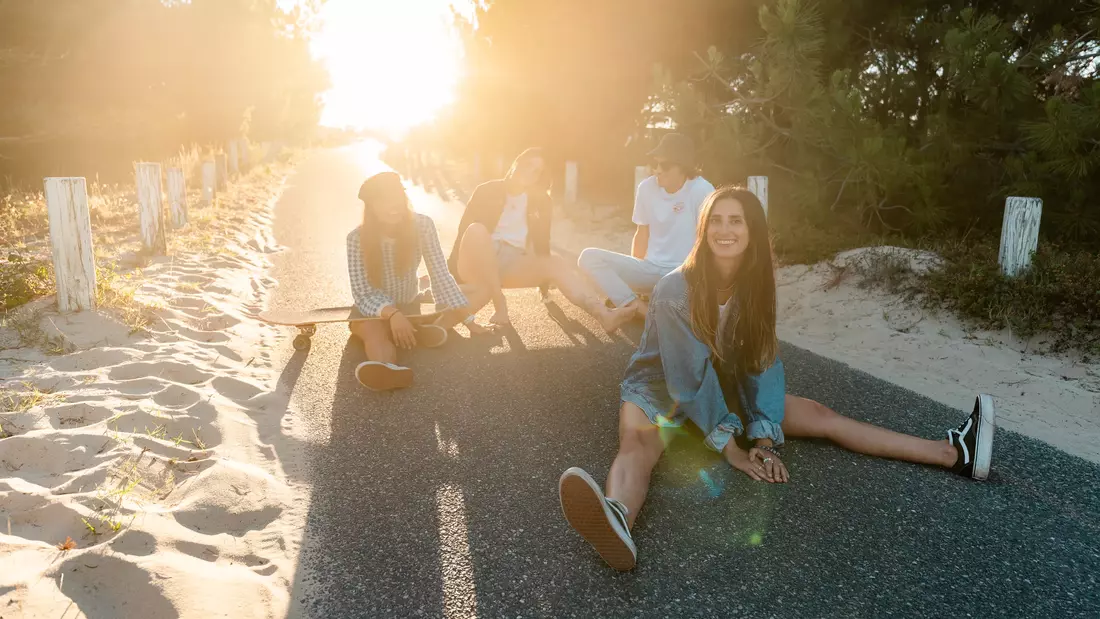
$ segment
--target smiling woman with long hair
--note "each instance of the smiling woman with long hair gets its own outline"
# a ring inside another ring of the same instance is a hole
[[[949,430],[947,442],[909,436],[847,418],[815,402],[785,394],[785,377],[776,334],[776,286],[766,217],[758,198],[741,187],[722,187],[709,196],[703,206],[694,247],[682,266],[661,279],[655,288],[642,337],[622,380],[619,420],[620,447],[607,478],[606,495],[586,472],[575,467],[565,471],[559,482],[560,503],[568,521],[614,569],[629,570],[636,564],[636,548],[629,532],[645,499],[651,473],[667,444],[658,427],[678,426],[689,419],[702,430],[707,446],[722,454],[730,465],[757,481],[785,483],[791,478],[778,450],[786,435],[829,439],[848,449],[865,454],[946,467],[963,476],[984,479],[988,473],[994,428],[994,412],[991,397],[979,394],[973,412],[959,428]]]

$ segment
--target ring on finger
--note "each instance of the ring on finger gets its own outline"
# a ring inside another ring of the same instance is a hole
[[[763,459],[763,463],[766,464],[772,462],[772,458],[770,457],[766,457]]]

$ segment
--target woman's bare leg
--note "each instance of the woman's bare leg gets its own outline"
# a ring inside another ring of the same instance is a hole
[[[819,438],[827,439],[848,450],[872,456],[946,467],[954,466],[958,456],[956,448],[947,442],[924,439],[892,431],[848,418],[817,402],[788,394],[785,399],[785,412],[781,428],[788,437]]]
[[[628,526],[632,527],[646,497],[652,471],[663,453],[665,443],[659,432],[659,427],[651,422],[646,414],[637,406],[631,403],[623,402],[620,409],[619,432],[619,450],[612,465],[607,479],[605,496],[619,501],[628,509],[627,516]]]
[[[612,332],[634,316],[634,307],[608,308],[601,301],[591,285],[576,268],[559,256],[539,256],[527,254],[520,259],[502,276],[501,285],[505,288],[518,288],[535,287],[550,283],[557,287],[571,303],[584,310],[597,319],[607,332]]]
[[[506,301],[502,291],[498,264],[491,235],[485,226],[476,223],[469,225],[463,235],[459,248],[458,269],[461,279],[473,285],[475,289],[475,298],[468,298],[470,311],[475,313],[491,300],[494,304],[495,314],[491,322],[508,323]]]
[[[397,350],[391,338],[389,327],[387,322],[383,320],[363,320],[349,323],[349,328],[353,334],[362,340],[367,358],[372,361],[395,364],[397,360]]]

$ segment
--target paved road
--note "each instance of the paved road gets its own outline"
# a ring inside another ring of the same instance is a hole
[[[566,467],[579,464],[603,480],[616,448],[617,383],[640,330],[609,338],[572,307],[546,309],[533,290],[508,294],[517,332],[491,340],[458,339],[440,350],[412,353],[418,385],[401,393],[373,394],[357,385],[352,370],[364,357],[342,326],[319,330],[310,352],[290,354],[282,376],[311,435],[306,455],[311,496],[305,542],[293,594],[293,616],[335,617],[997,617],[1100,617],[1100,468],[1009,431],[998,434],[991,482],[975,483],[929,468],[854,455],[826,443],[794,440],[784,451],[793,479],[786,487],[761,485],[733,472],[690,431],[673,443],[654,477],[651,497],[635,529],[640,561],[634,573],[618,574],[606,567],[561,518],[556,492],[557,478]],[[302,166],[277,207],[276,238],[291,250],[279,256],[273,275],[281,282],[272,306],[297,307],[348,302],[343,237],[360,216],[355,190],[367,171],[378,166],[367,146],[319,153]],[[817,399],[860,419],[925,436],[939,437],[962,413],[792,346],[783,347],[792,392]],[[418,209],[435,217],[449,249],[458,213],[456,204],[418,187],[411,195]]]

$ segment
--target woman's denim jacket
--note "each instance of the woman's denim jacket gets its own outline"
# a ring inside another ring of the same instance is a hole
[[[676,269],[664,277],[655,287],[639,346],[631,359],[621,386],[622,399],[641,407],[655,424],[680,425],[684,417],[691,419],[705,434],[708,446],[720,452],[732,437],[747,433],[748,439],[769,438],[779,445],[785,440],[780,426],[784,415],[785,379],[783,364],[779,359],[762,373],[737,378],[732,371],[724,371],[715,367],[709,347],[695,336],[691,329],[687,282],[681,270]],[[722,350],[723,358],[735,358],[735,350]],[[727,405],[727,397],[732,398],[734,407]]]

